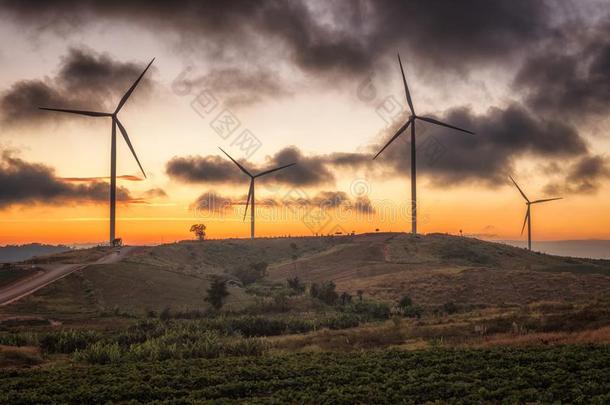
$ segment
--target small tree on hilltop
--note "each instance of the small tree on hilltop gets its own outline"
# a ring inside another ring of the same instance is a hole
[[[224,303],[225,298],[230,294],[227,290],[226,281],[218,277],[217,277],[212,280],[211,286],[207,290],[207,296],[204,300],[208,302],[217,310],[221,309]]]
[[[194,233],[197,239],[197,240],[202,241],[205,239],[206,233],[206,229],[207,229],[206,225],[202,224],[193,224],[190,229],[191,230],[189,231]]]

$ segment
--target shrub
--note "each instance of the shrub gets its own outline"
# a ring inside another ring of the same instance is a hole
[[[334,282],[330,281],[323,283],[320,285],[313,283],[310,288],[310,295],[314,298],[316,298],[325,303],[329,305],[333,305],[337,300],[339,296],[336,291],[336,286]]]
[[[78,361],[82,361],[95,364],[107,364],[119,362],[122,358],[122,351],[117,343],[112,343],[96,342],[82,350],[77,350],[74,354],[74,358]]]
[[[39,342],[39,337],[36,333],[30,332],[22,332],[18,333],[9,333],[0,335],[0,345],[13,346],[37,346]]]
[[[72,330],[65,330],[44,335],[39,341],[39,345],[42,350],[48,353],[72,353],[77,350],[81,350],[87,347],[88,345],[101,339],[100,335],[94,331]]]
[[[300,279],[296,275],[295,277],[291,279],[287,279],[287,286],[293,291],[298,294],[302,294],[305,290],[305,285],[301,283]]]
[[[411,297],[404,295],[399,302],[398,306],[404,310],[405,309],[411,307],[413,303]]]
[[[320,292],[320,288],[318,284],[316,283],[311,283],[309,290],[309,293],[312,298],[318,298]]]
[[[160,312],[159,317],[162,320],[167,320],[171,318],[171,312],[169,307],[164,307],[162,311]]]
[[[349,293],[345,292],[343,292],[340,296],[339,298],[342,305],[346,305],[352,302],[352,297]]]
[[[423,314],[423,308],[418,306],[410,306],[408,307],[403,309],[403,315],[406,317],[415,318],[420,319]]]
[[[242,283],[246,285],[251,284],[260,280],[266,276],[267,272],[268,263],[264,262],[251,263],[245,267],[241,267],[233,271],[232,270],[232,274],[239,278]]]
[[[346,307],[346,311],[360,315],[365,320],[382,320],[389,319],[391,312],[390,306],[384,303],[365,301],[357,302]]]
[[[449,315],[457,313],[459,309],[457,305],[453,302],[448,302],[444,304],[443,305],[443,311]]]
[[[360,323],[360,319],[357,315],[353,314],[343,314],[338,316],[328,318],[320,322],[319,326],[337,330],[350,328],[358,326]]]
[[[229,294],[227,290],[226,281],[217,277],[213,279],[211,284],[207,291],[207,297],[204,299],[208,302],[218,311],[223,305],[225,299]]]

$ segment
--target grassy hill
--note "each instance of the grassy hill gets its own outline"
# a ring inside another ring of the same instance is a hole
[[[261,402],[310,402],[320,400],[347,402],[399,402],[407,397],[416,402],[563,402],[606,403],[610,328],[610,263],[606,261],[556,257],[474,239],[435,234],[417,237],[396,233],[358,235],[360,236],[189,242],[132,249],[119,263],[90,265],[13,304],[0,307],[0,370],[11,369],[0,376],[0,402],[181,402],[230,401]],[[109,252],[107,248],[96,248],[35,259],[42,268],[47,263],[89,263]],[[228,280],[230,295],[222,311],[210,311],[203,298],[213,276]],[[336,293],[363,291],[362,297],[338,299],[338,294],[312,294],[312,283],[325,283],[316,290],[329,292],[330,281],[336,282]],[[268,265],[266,277],[246,281],[262,262]],[[310,288],[287,288],[285,279],[297,276]],[[412,305],[396,305],[405,294],[413,300]]]
[[[481,241],[476,239],[437,234],[420,236],[398,233],[381,233],[341,237],[272,238],[252,240],[236,239],[178,243],[138,248],[119,264],[92,265],[57,282],[10,306],[0,309],[0,313],[31,313],[90,316],[94,312],[131,312],[159,311],[166,307],[177,310],[208,308],[203,298],[212,276],[221,276],[233,281],[228,307],[234,309],[252,304],[255,298],[246,293],[236,273],[254,263],[263,262],[269,264],[267,282],[284,284],[287,278],[298,277],[305,282],[335,281],[338,290],[356,294],[359,289],[368,297],[383,301],[394,302],[407,294],[419,305],[431,307],[454,301],[465,306],[520,305],[540,301],[581,302],[603,297],[610,289],[610,261],[555,257],[501,244]],[[94,248],[38,258],[36,263],[62,263],[91,262],[109,252],[106,248]]]
[[[371,296],[384,300],[396,300],[407,294],[422,305],[437,305],[450,301],[474,305],[490,305],[521,304],[542,300],[560,300],[573,301],[593,299],[607,294],[610,289],[610,261],[559,257],[537,253],[497,243],[487,242],[476,239],[437,234],[423,235],[393,234],[362,234],[348,242],[319,253],[305,256],[291,262],[275,264],[271,268],[269,278],[277,281],[296,276],[309,282],[335,281],[339,289],[355,293],[360,290]]]

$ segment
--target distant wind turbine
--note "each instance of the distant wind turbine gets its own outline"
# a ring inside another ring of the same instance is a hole
[[[471,134],[475,134],[473,132],[444,123],[435,119],[416,115],[408,86],[399,54],[398,55],[398,59],[402,75],[406,96],[407,102],[409,106],[411,114],[409,118],[403,126],[399,128],[395,134],[379,152],[375,155],[374,160],[395,140],[411,125],[411,199],[412,221],[412,234],[417,234],[417,202],[416,179],[416,145],[415,138],[416,134],[415,129],[415,124],[416,120],[420,120]]]
[[[113,113],[91,111],[38,107],[43,110],[53,111],[83,115],[93,117],[109,117],[112,119],[111,144],[111,160],[110,193],[110,231],[109,239],[111,246],[115,240],[116,202],[116,127],[118,127],[123,137],[134,157],[145,178],[147,178],[129,138],[126,130],[118,118],[118,114],[139,83],[146,72],[154,62],[155,58],[153,58],[141,74],[120,100],[116,109]]]
[[[528,249],[531,250],[531,205],[556,200],[563,199],[560,197],[530,201],[528,198],[513,178],[509,176],[511,180],[517,188],[523,197],[526,201],[527,208],[522,229],[521,234],[522,235],[525,228],[526,222],[528,227]]]
[[[289,167],[296,165],[296,163],[292,163],[258,173],[259,174],[254,175],[246,169],[226,152],[221,148],[219,148],[223,153],[241,169],[241,171],[250,177],[250,183],[246,206],[244,214],[244,221],[246,216],[249,204],[251,204],[251,239],[254,239],[255,235],[255,179]]]

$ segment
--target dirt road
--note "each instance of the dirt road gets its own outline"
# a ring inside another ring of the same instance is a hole
[[[115,251],[91,263],[73,264],[40,265],[44,271],[37,275],[23,279],[0,289],[0,306],[9,304],[29,295],[38,290],[78,270],[80,270],[92,264],[108,264],[115,263],[121,260],[133,250],[133,247],[124,247],[118,253]]]

